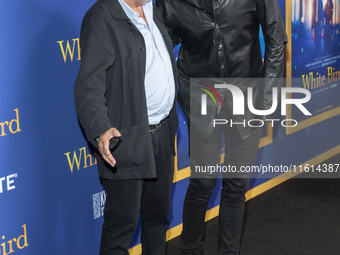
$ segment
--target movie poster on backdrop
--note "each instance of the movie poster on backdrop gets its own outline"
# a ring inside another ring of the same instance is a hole
[[[291,87],[302,87],[309,90],[311,94],[311,100],[303,105],[311,112],[312,116],[306,116],[294,106],[289,110],[292,119],[299,121],[300,128],[291,133],[319,122],[336,115],[340,113],[340,101],[337,99],[340,92],[339,80],[340,72],[340,37],[339,33],[340,23],[340,0],[292,0],[291,5],[291,29],[291,52],[292,60],[291,64],[292,78],[301,78],[299,79],[292,79]],[[298,98],[298,95],[292,95],[293,98]]]

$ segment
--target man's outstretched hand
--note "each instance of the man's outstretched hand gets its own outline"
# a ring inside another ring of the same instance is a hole
[[[116,161],[112,155],[110,149],[109,150],[110,140],[115,137],[120,137],[121,135],[117,129],[115,128],[111,128],[108,130],[98,138],[98,148],[104,160],[113,167],[116,165]]]

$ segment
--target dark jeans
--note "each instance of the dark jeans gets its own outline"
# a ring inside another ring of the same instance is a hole
[[[142,254],[165,255],[166,233],[169,226],[169,221],[167,217],[171,208],[171,189],[173,177],[173,156],[171,155],[170,136],[168,122],[166,122],[155,131],[151,133],[157,173],[157,178],[153,179],[131,180],[118,180],[106,179],[100,178],[107,195],[104,213],[104,220],[101,240],[100,255],[129,255],[128,247],[135,230],[139,217],[139,211],[141,214],[141,234]]]
[[[205,216],[209,200],[216,182],[217,174],[203,173],[195,173],[196,166],[216,166],[220,161],[222,133],[224,133],[225,143],[225,156],[224,165],[236,166],[237,170],[242,166],[251,166],[254,164],[261,134],[261,128],[258,128],[251,136],[243,140],[235,124],[232,128],[228,123],[215,128],[208,144],[203,142],[194,129],[190,129],[190,143],[191,175],[190,182],[185,199],[183,211],[183,230],[181,236],[181,244],[182,254],[201,254],[203,250],[202,238],[205,224]],[[239,254],[240,237],[241,233],[244,215],[245,196],[248,186],[250,174],[233,175],[223,175],[222,184],[222,192],[220,204],[219,223],[218,254]],[[232,118],[228,107],[223,107],[218,118],[224,119],[228,119]]]

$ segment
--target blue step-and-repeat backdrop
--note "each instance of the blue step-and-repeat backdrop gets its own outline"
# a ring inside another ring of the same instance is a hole
[[[80,64],[80,54],[79,35],[82,18],[95,1],[91,0],[26,0],[0,1],[0,80],[1,84],[0,97],[0,254],[30,255],[45,254],[51,255],[98,254],[105,201],[105,193],[99,181],[96,164],[96,154],[88,146],[78,122],[73,101],[73,87]],[[336,81],[340,78],[339,0],[333,0],[332,29],[325,23],[324,27],[315,29],[313,41],[312,23],[313,0],[293,0],[288,2],[278,0],[290,42],[287,46],[287,77],[303,78],[303,87],[311,91],[312,99],[305,105],[313,116],[303,117],[297,108],[290,108],[286,114],[300,122],[296,128],[286,128],[281,125],[265,128],[255,165],[287,166],[303,166],[307,163],[316,164],[340,152],[339,119],[340,107],[338,97],[340,89]],[[169,218],[171,223],[168,239],[180,234],[182,218],[182,206],[189,178],[188,135],[186,121],[182,111],[178,109],[180,124],[177,136],[177,157],[172,195],[173,206]],[[258,173],[251,177],[248,199],[281,182]],[[220,185],[219,181],[209,204],[210,213],[216,211],[219,203]],[[132,254],[139,254],[139,227],[130,245]],[[324,7],[327,0],[319,0]]]

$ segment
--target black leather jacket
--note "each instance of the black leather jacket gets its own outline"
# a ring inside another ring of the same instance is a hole
[[[195,116],[190,116],[189,87],[189,79],[198,77],[235,78],[265,77],[265,81],[253,87],[254,106],[258,109],[269,109],[272,104],[272,87],[277,85],[274,79],[283,77],[284,71],[284,50],[285,30],[278,5],[276,0],[157,0],[157,5],[162,8],[164,21],[167,26],[174,45],[181,43],[181,47],[178,58],[179,84],[178,101],[189,120]],[[204,125],[196,121],[195,128],[202,136],[205,141],[211,136],[213,115],[209,125]],[[261,24],[265,40],[265,57],[262,61],[259,38],[259,26]],[[254,128],[238,125],[241,136],[245,139],[253,132]],[[232,116],[237,121],[259,118],[246,109],[245,116]],[[229,107],[232,108],[231,94],[225,93],[221,97],[228,102]],[[246,87],[239,86],[246,97]],[[213,8],[209,8],[205,6],[209,1]],[[197,98],[197,107],[200,107],[200,99]],[[215,114],[221,109],[216,105]]]

